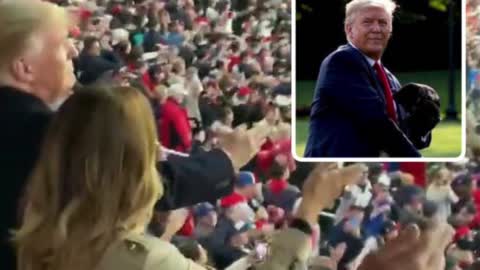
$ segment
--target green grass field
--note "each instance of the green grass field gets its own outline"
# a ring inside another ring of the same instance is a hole
[[[433,139],[430,147],[421,151],[424,157],[458,157],[461,153],[461,127],[460,123],[448,122],[442,122],[433,130]],[[308,125],[308,120],[300,120],[296,122],[296,135],[297,141],[296,148],[296,152],[299,156],[303,156],[307,137]]]
[[[461,153],[461,122],[442,122],[433,130],[433,139],[430,147],[426,149],[422,150],[422,155],[426,157],[458,157]],[[436,89],[441,98],[441,105],[443,114],[448,105],[448,71],[433,71],[431,72],[401,73],[396,75],[402,84],[413,82],[421,83],[429,85]],[[297,108],[305,106],[309,106],[313,95],[315,81],[302,81],[297,83],[296,96]],[[308,130],[308,119],[298,119],[296,123],[296,151],[299,156],[303,156]],[[461,73],[457,71],[455,81],[456,90],[455,95],[456,106],[460,118],[461,114]]]

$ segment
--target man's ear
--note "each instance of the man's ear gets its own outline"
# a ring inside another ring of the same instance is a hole
[[[344,28],[344,30],[346,34],[347,39],[350,39],[352,32],[352,25],[351,23],[347,23],[346,21]]]
[[[24,82],[29,82],[34,79],[33,78],[33,70],[32,66],[27,63],[24,59],[15,59],[9,67],[12,75],[14,76],[16,80]]]

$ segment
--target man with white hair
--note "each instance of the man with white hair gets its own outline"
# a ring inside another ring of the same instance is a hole
[[[0,225],[0,259],[3,269],[15,269],[15,257],[12,250],[7,245],[7,241],[11,237],[7,231],[16,225],[17,210],[24,184],[33,167],[38,154],[44,132],[53,114],[51,108],[68,96],[75,82],[75,77],[73,71],[72,59],[77,56],[77,51],[68,38],[69,23],[68,16],[65,10],[48,2],[19,0],[0,2],[0,62],[0,123],[2,130],[0,137],[0,173],[3,185],[0,197],[0,211],[2,218]]]
[[[397,79],[383,65],[381,59],[392,33],[392,20],[396,5],[392,0],[353,0],[346,5],[345,31],[348,42],[329,55],[322,63],[311,108],[309,134],[305,153],[305,157],[378,157],[385,154],[392,157],[421,157],[417,150],[428,146],[430,142],[430,133],[418,145],[414,145],[410,139],[403,130],[407,129],[405,120],[406,115],[401,106],[394,101],[393,95],[401,86]]]

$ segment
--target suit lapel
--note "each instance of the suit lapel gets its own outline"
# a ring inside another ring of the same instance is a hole
[[[358,61],[360,61],[364,67],[364,68],[367,72],[368,78],[370,82],[374,89],[376,89],[385,104],[387,102],[386,101],[383,88],[373,68],[368,62],[362,54],[356,49],[349,44],[345,45],[348,47]]]
[[[381,83],[378,78],[374,69],[360,52],[349,44],[341,47],[344,49],[349,49],[352,53],[356,59],[358,61],[364,65],[364,68],[367,72],[368,78],[373,88],[378,91],[379,95],[382,99],[382,100],[386,105],[386,100],[383,87]],[[400,83],[391,72],[384,68],[387,75],[388,81],[393,94],[398,91],[401,87]],[[397,114],[401,128],[404,128],[402,119],[406,118],[405,117],[405,112],[402,107],[402,106],[398,104],[394,101],[397,107]]]
[[[392,92],[395,93],[401,88],[401,84],[400,83],[396,78],[389,70],[385,68],[386,73],[389,81]]]

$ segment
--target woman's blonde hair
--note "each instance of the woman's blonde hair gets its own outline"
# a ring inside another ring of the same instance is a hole
[[[138,90],[126,86],[112,89],[100,88],[81,90],[70,97],[55,116],[47,133],[41,153],[26,190],[26,206],[22,227],[15,233],[14,240],[17,246],[19,270],[27,270],[93,269],[109,245],[133,230],[145,226],[150,219],[153,206],[163,192],[158,173],[155,167],[157,151],[157,136],[152,112],[147,100]]]

